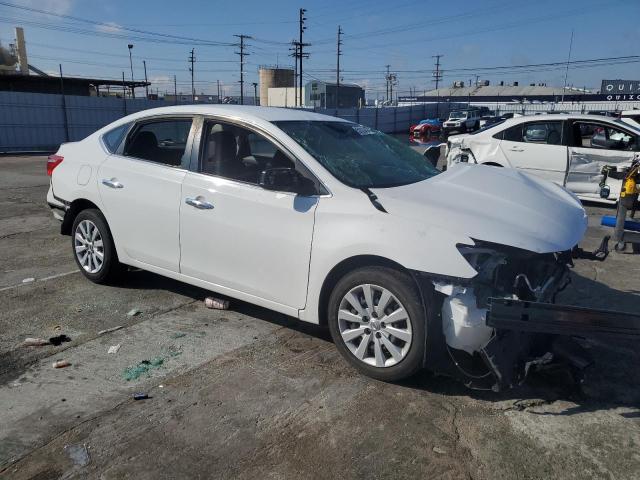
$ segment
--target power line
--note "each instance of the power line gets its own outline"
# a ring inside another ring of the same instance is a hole
[[[127,27],[119,25],[114,26],[114,24],[87,19],[70,15],[56,13],[50,11],[22,5],[18,5],[8,2],[0,1],[0,5],[25,11],[42,14],[89,24],[111,29],[115,27],[120,30],[147,35],[157,36],[169,39],[178,40],[184,40],[194,42],[205,43],[218,46],[230,46],[231,44],[224,42],[219,42],[202,39],[174,35]]]

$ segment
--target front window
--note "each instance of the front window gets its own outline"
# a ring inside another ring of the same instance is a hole
[[[376,130],[360,125],[346,122],[326,121],[282,121],[274,123],[301,146],[335,177],[346,185],[356,188],[384,188],[415,183],[432,177],[439,173],[422,155],[395,139]]]
[[[466,117],[466,112],[462,111],[453,111],[455,112],[451,112],[449,116],[450,119],[455,120],[462,119]]]

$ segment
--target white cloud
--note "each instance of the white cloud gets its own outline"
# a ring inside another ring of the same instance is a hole
[[[103,25],[100,25],[96,26],[96,30],[101,32],[110,33],[118,33],[122,31],[122,26],[114,22],[107,22]]]
[[[60,14],[68,14],[72,9],[75,0],[14,0],[14,3],[20,5],[41,10],[54,12]],[[42,14],[33,14],[39,16]]]

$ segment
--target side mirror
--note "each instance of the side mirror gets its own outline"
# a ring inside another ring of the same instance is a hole
[[[305,177],[293,168],[285,167],[280,167],[276,168],[269,168],[261,172],[259,180],[259,185],[264,189],[269,190],[294,193],[305,196],[313,195],[317,193],[315,183],[311,180]]]

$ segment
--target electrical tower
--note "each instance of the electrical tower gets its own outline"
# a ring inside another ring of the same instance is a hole
[[[195,100],[195,96],[194,77],[194,64],[196,60],[194,54],[194,49],[192,49],[190,55],[188,59],[190,64],[189,70],[191,74],[191,82],[192,98],[192,102],[196,101]]]
[[[253,37],[246,35],[241,34],[233,36],[240,38],[240,43],[238,44],[240,51],[235,53],[239,55],[240,59],[240,104],[244,106],[244,57],[250,55],[245,52],[245,47],[248,46],[244,43],[245,39],[250,39]]]
[[[438,54],[431,57],[436,59],[435,66],[436,67],[434,71],[433,72],[433,76],[435,84],[435,89],[437,90],[439,86],[440,81],[441,81],[443,76],[442,72],[440,68],[440,59],[443,55],[442,54]]]
[[[341,50],[342,41],[341,38],[343,31],[341,30],[341,26],[338,26],[337,39],[337,56],[336,79],[336,109],[339,108],[339,100],[340,78],[340,56],[342,55]]]

